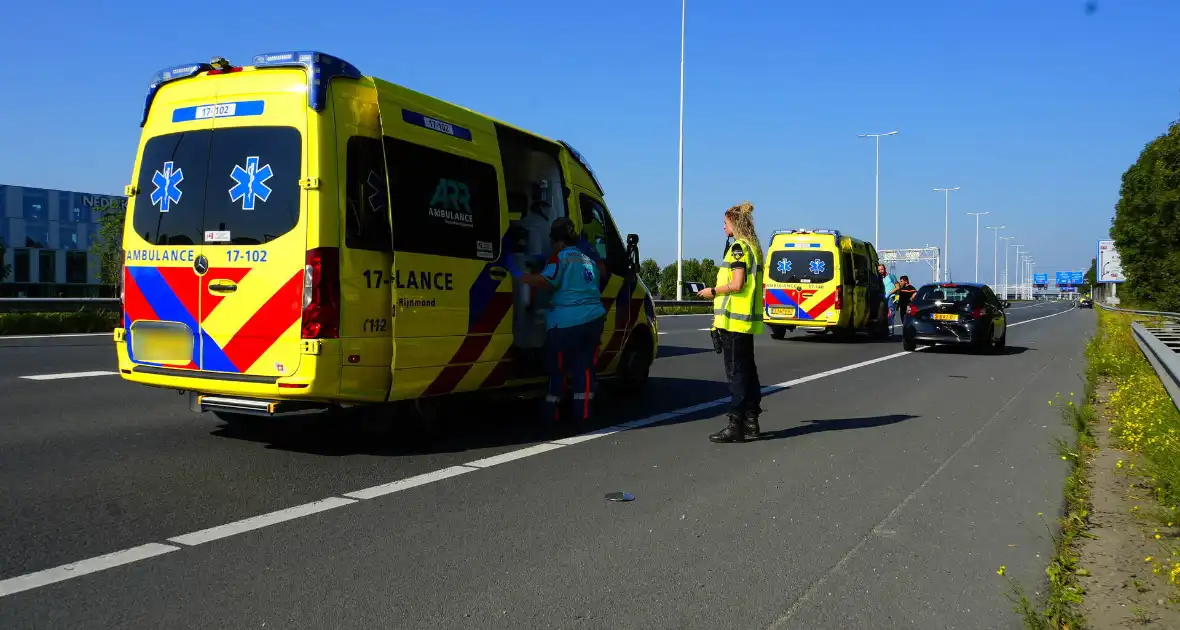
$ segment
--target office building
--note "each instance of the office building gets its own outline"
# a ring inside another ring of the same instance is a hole
[[[121,196],[34,188],[11,185],[0,185],[0,241],[5,249],[3,264],[9,265],[10,272],[0,283],[0,297],[51,297],[114,296],[114,289],[99,284],[97,257],[90,251],[92,243],[99,233],[98,221],[102,210],[112,206],[125,209],[127,200]]]

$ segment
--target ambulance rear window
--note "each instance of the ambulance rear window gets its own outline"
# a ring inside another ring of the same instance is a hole
[[[834,275],[833,256],[831,252],[811,249],[787,249],[773,252],[770,259],[770,274],[771,280],[781,283],[825,283],[833,279]]]
[[[242,127],[213,130],[199,130],[158,136],[147,141],[142,155],[133,223],[136,232],[148,242],[157,245],[253,245],[269,242],[288,232],[298,223],[301,192],[298,182],[302,171],[301,137],[297,129],[286,127]],[[218,240],[206,243],[204,236],[209,231],[219,232]]]

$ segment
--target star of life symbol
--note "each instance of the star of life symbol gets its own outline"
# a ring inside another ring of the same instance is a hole
[[[785,258],[780,260],[777,264],[777,269],[778,273],[783,274],[790,272],[792,268],[791,260]]]
[[[156,170],[151,181],[155,187],[150,196],[153,206],[159,205],[161,212],[169,212],[172,205],[179,203],[183,193],[179,187],[184,178],[182,168],[174,168],[174,162],[168,161],[163,164],[163,171]]]
[[[242,199],[242,210],[251,211],[255,209],[255,198],[265,203],[273,190],[264,183],[273,176],[272,167],[268,164],[259,168],[259,156],[247,157],[245,169],[236,164],[230,176],[236,183],[229,191],[232,203]]]
[[[812,274],[818,274],[823,273],[826,266],[824,260],[816,258],[809,262],[809,269]]]

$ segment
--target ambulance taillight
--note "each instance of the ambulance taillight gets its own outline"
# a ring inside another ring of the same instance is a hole
[[[335,248],[318,248],[307,251],[306,258],[302,302],[302,317],[301,336],[305,339],[330,339],[337,338],[339,333],[340,309],[339,249]]]

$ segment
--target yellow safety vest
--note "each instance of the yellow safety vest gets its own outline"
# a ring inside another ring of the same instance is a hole
[[[764,333],[763,314],[763,284],[761,260],[761,252],[743,240],[737,240],[726,250],[724,260],[717,273],[716,287],[728,285],[731,279],[731,265],[736,262],[744,262],[746,266],[745,281],[741,290],[736,293],[719,295],[714,298],[714,328],[741,333],[760,334]],[[735,258],[733,254],[735,245],[740,245],[742,253],[741,258]]]

